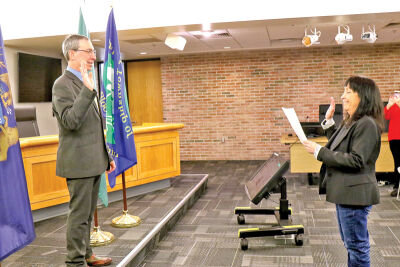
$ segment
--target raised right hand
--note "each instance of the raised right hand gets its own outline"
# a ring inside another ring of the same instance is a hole
[[[398,105],[400,108],[400,97],[399,96],[395,96],[394,99],[394,103]]]
[[[93,90],[94,89],[94,85],[93,74],[92,72],[88,73],[87,69],[86,64],[83,60],[81,63],[80,70],[82,76],[83,82],[83,83],[89,90]]]
[[[327,120],[332,119],[335,111],[335,101],[333,97],[331,97],[330,100],[330,105],[325,115],[325,119]]]
[[[395,102],[394,96],[393,96],[389,97],[389,98],[387,106],[388,110]]]

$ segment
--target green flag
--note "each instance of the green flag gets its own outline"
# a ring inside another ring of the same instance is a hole
[[[105,174],[104,172],[101,176],[100,186],[99,191],[99,195],[98,195],[102,202],[104,206],[108,207],[108,202],[107,187]],[[78,34],[88,37],[90,40],[90,35],[88,30],[87,29],[82,12],[82,10],[80,7]],[[94,87],[96,88],[96,82],[95,69],[93,65],[92,68],[93,77],[95,85]]]
[[[90,38],[90,35],[86,27],[86,26],[83,15],[82,10],[80,7],[79,25],[78,28],[78,34],[85,36],[89,38]]]

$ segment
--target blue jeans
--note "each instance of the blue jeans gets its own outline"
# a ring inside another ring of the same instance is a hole
[[[348,253],[348,267],[370,267],[370,250],[369,235],[367,225],[367,217],[370,211],[372,206],[356,206],[342,205],[336,204],[336,208],[339,228],[340,234]]]

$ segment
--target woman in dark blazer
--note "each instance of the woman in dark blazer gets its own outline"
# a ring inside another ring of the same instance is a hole
[[[303,144],[307,151],[314,154],[317,159],[323,162],[320,173],[320,191],[326,191],[326,201],[336,204],[337,216],[340,234],[348,253],[348,266],[370,266],[370,252],[369,235],[367,225],[367,217],[373,204],[379,204],[379,194],[375,172],[375,164],[380,151],[381,139],[381,130],[383,126],[383,106],[379,90],[374,81],[367,78],[354,76],[349,78],[345,83],[345,88],[341,98],[343,102],[343,112],[344,120],[337,128],[334,123],[333,118],[335,103],[332,97],[330,107],[322,124],[329,140],[324,148],[314,142],[307,140]]]

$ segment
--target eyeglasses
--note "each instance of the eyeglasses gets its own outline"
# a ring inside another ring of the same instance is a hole
[[[77,49],[73,49],[74,51],[78,51],[87,52],[85,53],[96,55],[96,50],[89,49],[85,50]]]

